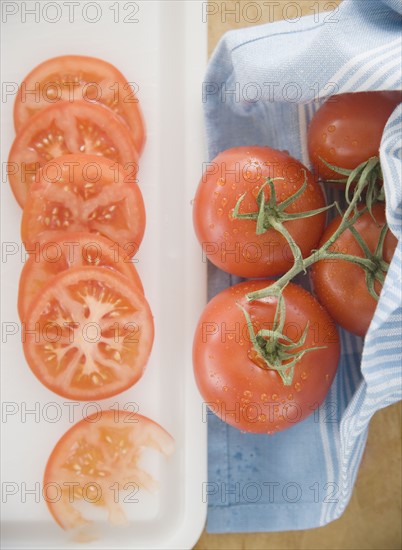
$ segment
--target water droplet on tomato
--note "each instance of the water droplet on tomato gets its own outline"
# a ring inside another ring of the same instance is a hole
[[[269,396],[265,393],[262,393],[260,397],[263,402],[267,401],[268,397]]]
[[[217,213],[220,217],[223,213],[223,209],[222,208],[219,208],[217,209]]]
[[[248,391],[250,390],[245,390],[243,394],[245,397],[250,397],[252,396],[252,392]]]
[[[302,380],[306,380],[307,378],[307,373],[303,371],[300,376]]]
[[[219,178],[217,181],[217,184],[222,187],[225,186],[226,182],[227,181],[223,178]]]
[[[226,392],[228,391],[228,387],[227,386],[223,386],[222,389],[225,393]]]
[[[330,148],[329,152],[332,156],[333,155],[335,154],[335,149],[334,148]]]
[[[278,399],[278,395],[274,393],[273,395],[272,393],[272,400],[275,401]]]
[[[209,228],[212,229],[214,229],[215,225],[216,224],[211,223],[210,225],[209,223]]]
[[[266,418],[267,418],[265,414],[261,414],[258,416],[258,420],[261,422],[266,422]]]
[[[357,140],[353,140],[352,142],[352,146],[357,146],[358,145],[358,141]]]
[[[327,134],[325,133],[323,133],[322,136],[323,141],[326,141],[327,137]]]
[[[291,392],[288,396],[289,401],[290,400],[293,400],[293,395]]]
[[[297,382],[294,387],[296,388],[294,389],[298,392],[302,391],[301,390],[301,384],[298,382]]]
[[[228,201],[229,200],[225,197],[223,197],[221,201],[221,203],[223,207],[227,205]]]
[[[336,127],[334,125],[330,125],[328,128],[328,132],[332,133],[333,132],[335,131]]]

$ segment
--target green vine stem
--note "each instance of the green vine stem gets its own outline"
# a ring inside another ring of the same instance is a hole
[[[315,262],[326,259],[340,259],[353,262],[365,269],[369,291],[378,299],[374,286],[375,280],[383,280],[383,273],[389,267],[383,261],[379,262],[386,230],[380,241],[374,254],[370,253],[362,238],[358,241],[363,250],[368,257],[364,258],[327,251],[347,228],[354,232],[353,226],[359,217],[369,210],[369,206],[358,209],[358,205],[364,190],[373,185],[373,182],[377,180],[380,163],[378,157],[373,157],[349,173],[348,182],[354,182],[358,179],[354,192],[338,228],[327,242],[309,256],[304,260],[300,252],[294,252],[295,260],[293,265],[288,272],[281,277],[272,285],[247,295],[248,301],[256,300],[271,296],[279,296],[288,282],[301,272],[305,272]],[[353,233],[356,237],[357,230]],[[293,242],[293,247],[297,245]]]
[[[258,210],[254,212],[242,213],[238,212],[247,192],[241,195],[236,204],[232,216],[235,219],[247,219],[256,221],[256,234],[261,235],[271,228],[282,234],[288,243],[292,252],[295,262],[302,261],[302,254],[300,249],[294,241],[285,226],[285,222],[298,219],[302,219],[310,217],[326,211],[333,207],[336,203],[317,209],[303,212],[293,213],[284,212],[287,207],[288,207],[302,195],[306,189],[308,183],[306,170],[304,173],[304,181],[302,185],[296,192],[281,203],[277,203],[276,191],[274,184],[274,180],[282,180],[285,178],[267,178],[266,182],[260,188],[256,198]],[[264,191],[268,185],[270,189],[270,196],[267,202]]]
[[[277,303],[272,330],[260,330],[256,334],[249,314],[242,305],[238,304],[245,317],[252,345],[259,359],[258,367],[276,371],[286,387],[293,383],[295,367],[305,354],[325,347],[312,347],[303,349],[309,328],[308,321],[298,342],[291,341],[283,332],[286,314],[286,308],[283,290],[294,277],[318,261],[326,259],[336,259],[351,262],[365,270],[367,288],[375,300],[379,298],[375,288],[375,281],[383,283],[389,264],[383,260],[382,253],[388,226],[384,224],[374,253],[372,253],[364,240],[354,226],[359,217],[368,211],[373,216],[372,205],[383,197],[383,186],[378,186],[378,180],[382,178],[380,163],[378,157],[372,157],[352,171],[339,169],[340,173],[347,176],[345,194],[348,206],[343,214],[337,202],[320,209],[302,213],[290,214],[283,211],[303,193],[307,185],[307,175],[301,188],[292,196],[277,205],[274,180],[269,178],[261,188],[256,199],[259,211],[239,214],[239,210],[245,194],[240,197],[233,212],[233,217],[239,219],[251,219],[256,221],[256,234],[262,234],[271,228],[283,235],[291,248],[294,258],[294,264],[289,271],[269,286],[246,295],[248,301],[258,300],[268,297],[277,297]],[[287,220],[313,216],[334,206],[336,207],[341,217],[340,225],[327,242],[305,259],[284,224]],[[328,250],[346,230],[350,230],[363,252],[363,257],[346,254]],[[270,186],[270,196],[267,203],[264,192],[266,186]],[[358,204],[362,199],[363,192],[365,192],[365,205],[359,208]],[[352,198],[348,197],[354,184]],[[332,170],[337,167],[329,166]]]
[[[385,196],[383,185],[379,185],[378,182],[383,180],[383,177],[380,162],[373,164],[372,168],[366,176],[366,203],[370,212],[372,211],[372,205],[376,202],[380,201],[385,202]],[[366,165],[366,161],[353,170],[346,169],[327,163],[321,156],[320,159],[329,169],[342,175],[347,176],[343,179],[327,180],[327,183],[342,183],[346,184],[345,193],[345,198],[350,205],[350,194],[353,184],[360,179],[359,178]]]
[[[323,349],[322,347],[301,348],[305,343],[309,326],[308,321],[299,340],[294,342],[283,334],[286,314],[285,300],[282,293],[279,294],[274,318],[273,329],[271,330],[263,329],[255,333],[251,318],[249,314],[241,304],[237,304],[242,311],[245,317],[251,341],[255,350],[262,361],[262,367],[259,362],[259,367],[278,372],[285,386],[291,385],[293,380],[295,367],[305,354],[316,350]]]

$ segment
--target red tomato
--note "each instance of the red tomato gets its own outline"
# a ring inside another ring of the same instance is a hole
[[[10,152],[8,166],[8,174],[11,187],[19,204],[24,207],[29,188],[36,180],[38,170],[47,163],[63,155],[78,153],[92,154],[98,156],[102,156],[121,164],[135,175],[137,171],[138,153],[128,127],[121,121],[120,117],[102,105],[83,101],[78,101],[73,103],[60,102],[41,111],[31,118],[27,122],[21,129],[15,139]]]
[[[43,167],[37,176],[37,180],[31,187],[29,200],[24,208],[21,228],[22,240],[30,253],[37,251],[38,243],[43,243],[61,236],[65,237],[67,232],[82,231],[101,234],[121,246],[126,254],[131,257],[136,253],[144,235],[145,225],[145,209],[140,189],[133,179],[132,174],[121,166],[105,158],[91,155],[67,155],[53,160]]]
[[[293,342],[298,342],[308,324],[306,339],[297,351],[313,347],[325,347],[306,352],[296,364],[292,383],[286,386],[277,371],[270,369],[252,344],[244,313],[238,306],[242,306],[248,312],[256,334],[262,329],[272,330],[277,302],[276,297],[250,302],[246,301],[245,294],[265,287],[273,282],[253,280],[240,283],[221,292],[208,303],[201,316],[196,330],[193,349],[193,363],[196,380],[202,397],[215,414],[230,425],[244,431],[269,434],[286,429],[310,415],[323,401],[330,387],[336,372],[340,353],[340,347],[336,326],[325,310],[307,291],[290,282],[284,291],[286,310],[283,334]]]
[[[23,345],[26,359],[33,372],[46,387],[65,398],[79,400],[96,400],[115,395],[132,386],[142,375],[152,348],[154,331],[152,315],[144,295],[124,276],[114,270],[101,267],[73,267],[53,277],[42,289],[29,307],[24,324]]]
[[[274,183],[277,204],[284,201],[301,188],[306,178],[308,183],[306,189],[299,198],[284,209],[286,213],[293,214],[325,207],[325,200],[321,189],[311,174],[301,163],[284,152],[265,147],[238,147],[221,152],[208,166],[199,184],[194,201],[193,219],[196,235],[203,249],[203,255],[222,270],[243,277],[267,277],[286,272],[293,264],[293,255],[287,242],[282,235],[272,228],[261,234],[256,234],[256,221],[249,219],[233,219],[233,212],[239,198],[244,194],[244,198],[239,210],[240,214],[258,212],[257,195],[267,178],[277,178]],[[324,229],[326,216],[324,212],[309,218],[283,222],[285,227],[302,251],[303,255],[308,255],[318,242]],[[267,186],[264,191],[266,201],[272,194]]]
[[[158,484],[144,468],[141,462],[143,452],[150,448],[154,449],[165,456],[170,456],[174,450],[174,439],[161,426],[144,416],[130,412],[109,410],[95,413],[77,423],[64,434],[58,442],[49,457],[44,476],[44,495],[49,509],[56,522],[65,530],[85,526],[92,522],[85,518],[82,513],[90,510],[90,504],[105,507],[108,512],[110,524],[120,524],[126,522],[125,512],[119,503],[124,497],[117,498],[120,491],[129,490],[133,493],[143,489],[154,490]],[[83,508],[86,502],[87,509]]]
[[[370,294],[367,287],[365,272],[361,267],[346,261],[335,259],[318,261],[312,266],[311,273],[315,293],[317,297],[337,323],[354,334],[364,337],[369,327],[378,302]],[[372,208],[375,221],[369,212],[362,215],[353,226],[362,237],[371,252],[374,253],[378,243],[381,231],[386,221],[384,205],[379,203]],[[364,257],[364,252],[351,232],[347,229],[328,250],[360,257]],[[393,234],[388,229],[383,248],[382,259],[389,263],[392,258],[397,242]],[[320,246],[332,236],[339,226],[341,220],[339,216],[332,221],[324,232]],[[375,287],[377,294],[381,291],[381,284],[376,280]]]
[[[308,131],[308,146],[310,159],[316,174],[323,180],[340,179],[344,177],[328,168],[320,159],[320,157],[333,166],[352,170],[373,156],[378,156],[381,139],[385,125],[395,108],[402,100],[402,94],[399,90],[389,92],[367,92],[340,94],[332,97],[324,103],[314,116]]]
[[[71,102],[80,99],[99,102],[111,109],[125,121],[132,131],[137,151],[141,153],[145,140],[145,131],[143,119],[138,101],[131,86],[120,72],[111,64],[100,59],[84,56],[68,55],[50,59],[37,66],[28,74],[20,85],[14,106],[14,118],[15,128],[18,133],[28,119],[44,108],[60,101],[67,101]]]
[[[31,254],[24,266],[21,273],[18,298],[18,308],[20,319],[24,321],[28,309],[33,299],[50,279],[59,273],[72,267],[87,266],[97,266],[113,268],[124,275],[143,293],[143,288],[141,280],[134,265],[120,247],[109,240],[93,233],[69,233],[53,239],[43,244],[39,249],[38,254]]]

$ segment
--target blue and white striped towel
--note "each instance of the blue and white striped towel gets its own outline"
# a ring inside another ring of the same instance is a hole
[[[402,208],[402,109],[399,105],[386,126],[380,151],[387,199],[387,218],[391,229],[398,238],[398,247],[392,262],[373,321],[364,343],[345,331],[341,332],[342,356],[338,373],[326,401],[316,414],[292,429],[272,436],[242,434],[209,414],[209,508],[207,530],[212,532],[274,531],[313,528],[339,518],[349,501],[365,445],[370,418],[379,409],[401,399],[402,341],[402,259],[401,240]],[[401,89],[402,79],[401,58],[402,0],[345,0],[335,14],[302,18],[297,22],[279,22],[227,33],[220,42],[210,62],[204,85],[205,116],[209,159],[220,151],[236,145],[259,144],[287,150],[308,165],[306,145],[306,129],[321,100],[331,94],[355,91]],[[209,297],[237,280],[210,266],[209,279]]]

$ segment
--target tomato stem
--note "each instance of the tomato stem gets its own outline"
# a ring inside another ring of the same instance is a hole
[[[245,317],[251,341],[255,350],[262,361],[257,363],[259,367],[268,370],[273,370],[277,372],[281,378],[285,386],[291,385],[293,381],[295,366],[302,359],[306,353],[325,348],[321,347],[301,348],[305,343],[309,326],[309,321],[306,325],[301,336],[297,342],[294,342],[284,334],[284,329],[286,313],[286,307],[284,298],[281,291],[277,298],[277,303],[273,326],[272,330],[263,329],[255,333],[252,321],[248,312],[241,304],[237,304],[242,311]]]
[[[232,214],[233,219],[247,219],[256,221],[256,234],[260,235],[272,228],[282,234],[288,241],[291,246],[295,258],[299,256],[299,252],[295,250],[296,243],[290,244],[293,241],[290,235],[284,228],[284,223],[288,221],[307,218],[317,215],[326,211],[333,207],[335,203],[321,208],[303,212],[293,213],[284,212],[285,210],[301,196],[306,190],[308,183],[307,174],[304,169],[304,180],[302,185],[296,192],[281,203],[277,203],[276,192],[274,182],[285,178],[267,178],[265,182],[259,190],[256,199],[258,210],[253,212],[239,213],[240,207],[247,193],[242,194],[239,198],[236,204]],[[269,199],[267,200],[264,192],[266,187],[269,187],[270,191]]]
[[[372,157],[352,171],[348,171],[349,175],[347,187],[358,179],[353,195],[343,216],[340,224],[329,240],[324,243],[318,250],[313,251],[311,255],[303,259],[302,255],[295,251],[291,239],[287,239],[294,255],[295,261],[290,270],[281,277],[273,284],[260,290],[247,294],[248,301],[258,300],[270,296],[278,296],[289,281],[315,263],[321,260],[335,258],[353,262],[365,269],[368,288],[371,294],[378,299],[374,289],[375,280],[382,281],[388,265],[382,259],[381,253],[386,231],[382,236],[379,244],[380,248],[372,255],[360,236],[353,226],[358,218],[368,211],[378,196],[373,192],[371,196],[371,204],[360,209],[356,208],[366,187],[372,188],[378,177],[379,165],[379,157]],[[367,258],[359,257],[332,252],[328,252],[328,248],[333,245],[343,232],[347,229],[351,230],[356,237]],[[336,208],[340,211],[339,205],[335,203]]]

